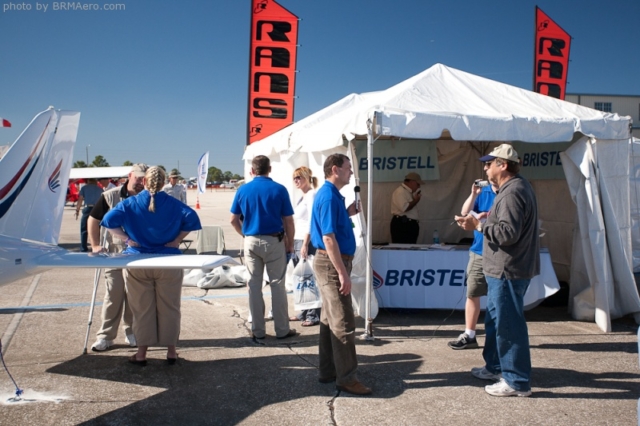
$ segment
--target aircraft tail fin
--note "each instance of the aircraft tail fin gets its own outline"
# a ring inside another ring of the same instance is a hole
[[[57,245],[60,232],[73,151],[77,134],[80,116],[79,112],[49,109],[37,115],[12,145],[0,161],[0,235],[4,235]]]

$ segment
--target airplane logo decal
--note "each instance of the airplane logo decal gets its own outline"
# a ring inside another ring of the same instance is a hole
[[[45,127],[36,145],[27,159],[12,179],[2,188],[0,188],[0,199],[5,199],[0,204],[0,219],[4,216],[10,208],[17,197],[28,182],[41,156],[43,137],[48,127],[50,120]],[[40,151],[26,174],[24,173],[38,151],[39,149]],[[7,196],[14,188],[19,181],[20,182],[11,195],[7,197]],[[21,182],[20,177],[24,177]]]
[[[374,289],[378,289],[383,286],[384,282],[384,280],[374,269],[373,271],[373,287]]]
[[[48,186],[51,191],[55,193],[56,189],[60,187],[60,172],[62,165],[62,161],[61,159],[59,163],[51,175],[48,180]]]

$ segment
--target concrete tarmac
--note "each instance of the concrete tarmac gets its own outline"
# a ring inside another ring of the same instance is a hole
[[[604,335],[594,323],[573,321],[564,307],[540,306],[526,313],[531,341],[533,395],[528,398],[496,398],[484,393],[484,382],[471,376],[470,368],[483,365],[481,349],[453,351],[446,345],[465,328],[462,311],[381,309],[374,323],[375,342],[358,341],[359,378],[373,389],[373,396],[359,397],[336,391],[334,385],[318,383],[317,327],[301,327],[299,322],[290,323],[301,335],[285,340],[275,340],[272,321],[267,322],[267,338],[259,344],[251,340],[246,287],[209,290],[183,288],[182,323],[178,365],[170,366],[165,363],[166,350],[159,348],[150,349],[146,368],[126,363],[136,349],[126,345],[121,331],[113,348],[105,352],[83,354],[95,270],[63,270],[57,269],[1,287],[0,328],[4,360],[12,377],[24,392],[21,402],[9,402],[16,390],[6,370],[0,372],[0,423],[8,425],[139,425],[445,425],[449,424],[532,425],[638,425],[637,409],[640,396],[640,377],[636,323],[628,318],[614,321],[614,332]],[[203,224],[223,225],[228,253],[237,256],[242,241],[229,225],[229,208],[234,191],[202,193],[198,212]],[[66,206],[60,242],[66,249],[79,250],[79,222],[73,219],[73,207]],[[99,326],[104,284],[101,279],[88,346],[92,345]],[[195,192],[189,191],[189,205],[196,207]],[[358,335],[363,333],[363,321],[358,319]],[[479,343],[484,343],[482,316]]]

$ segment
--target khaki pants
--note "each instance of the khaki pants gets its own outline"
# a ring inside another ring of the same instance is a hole
[[[339,293],[340,284],[338,274],[329,257],[325,254],[317,253],[314,259],[313,267],[317,283],[320,289],[323,302],[320,319],[319,354],[319,378],[330,378],[336,376],[336,385],[352,385],[357,379],[356,374],[358,365],[356,356],[355,341],[355,318],[350,295],[345,296]],[[350,274],[352,269],[352,261],[343,260],[348,273]]]
[[[264,270],[266,266],[272,298],[272,308],[275,332],[277,337],[284,337],[290,331],[288,309],[288,301],[284,284],[286,269],[286,255],[284,242],[275,237],[267,235],[246,236],[244,240],[245,263],[251,278],[248,282],[250,311],[252,316],[252,333],[259,338],[265,337],[266,333],[264,314],[265,314],[265,307],[262,289]]]
[[[132,326],[133,316],[130,306],[127,300],[125,289],[125,283],[122,269],[105,269],[104,273],[106,289],[104,297],[101,315],[102,322],[101,327],[97,334],[97,339],[113,340],[117,337],[119,324],[122,317],[125,335],[133,334]]]
[[[164,346],[177,345],[180,332],[180,322],[181,316],[180,307],[183,273],[183,269],[126,269],[124,273],[127,295],[133,314],[133,330],[137,340],[138,346]]]

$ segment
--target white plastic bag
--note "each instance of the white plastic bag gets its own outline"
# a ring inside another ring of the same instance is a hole
[[[320,308],[322,304],[320,292],[317,286],[311,263],[312,259],[308,258],[309,259],[301,259],[297,266],[293,269],[293,280],[295,284],[294,293],[294,309],[297,311]]]
[[[185,274],[183,280],[183,286],[188,286],[197,287],[205,289],[210,289],[226,287],[238,287],[245,286],[250,278],[245,266],[241,265],[231,266],[227,265],[223,265],[212,269],[201,269],[185,270]]]
[[[295,286],[293,276],[293,272],[295,268],[294,263],[294,258],[290,259],[287,265],[285,277],[285,288],[288,293],[293,291]]]

